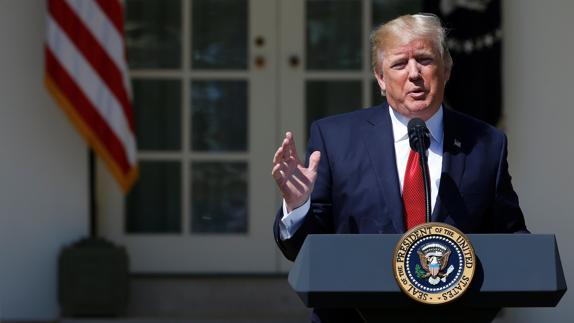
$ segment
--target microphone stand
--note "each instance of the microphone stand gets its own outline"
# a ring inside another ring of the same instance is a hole
[[[431,213],[431,196],[430,181],[430,177],[428,169],[428,159],[426,155],[426,150],[422,149],[422,146],[423,145],[419,145],[420,149],[419,150],[419,160],[422,171],[424,185],[425,197],[426,223],[430,223]]]
[[[417,149],[419,153],[419,161],[422,172],[423,178],[424,187],[425,195],[425,207],[426,223],[430,223],[431,213],[431,200],[430,177],[428,167],[428,159],[426,154],[427,148],[426,150],[423,143],[425,135],[422,129],[417,129],[416,134],[418,140]]]

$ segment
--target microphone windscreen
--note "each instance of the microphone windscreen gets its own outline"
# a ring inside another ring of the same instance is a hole
[[[418,151],[419,141],[424,151],[428,149],[430,145],[430,133],[424,121],[418,118],[414,118],[409,121],[407,126],[410,146],[412,150]]]

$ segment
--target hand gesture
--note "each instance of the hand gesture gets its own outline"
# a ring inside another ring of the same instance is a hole
[[[298,157],[292,133],[287,132],[282,144],[275,153],[273,160],[273,164],[272,175],[286,203],[287,211],[290,212],[294,209],[304,204],[309,197],[313,189],[317,175],[317,169],[320,158],[320,151],[314,151],[309,158],[309,167],[306,168]]]

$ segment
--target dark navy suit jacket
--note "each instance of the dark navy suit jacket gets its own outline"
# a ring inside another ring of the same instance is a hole
[[[405,229],[402,201],[396,163],[392,126],[387,104],[377,106],[319,120],[311,125],[307,156],[307,162],[311,152],[319,150],[321,154],[317,180],[311,196],[311,207],[301,226],[289,240],[280,240],[278,222],[283,215],[280,207],[276,217],[274,231],[276,243],[287,259],[294,260],[306,236],[311,233],[382,233],[404,233]],[[437,200],[431,217],[432,221],[448,223],[467,233],[503,233],[528,232],[508,170],[507,157],[507,140],[504,134],[492,126],[452,110],[444,109],[443,123],[444,127],[442,172]],[[328,310],[314,309],[313,322],[362,322],[354,310]]]

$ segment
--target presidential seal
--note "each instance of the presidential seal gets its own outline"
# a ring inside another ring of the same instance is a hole
[[[402,291],[416,301],[427,304],[442,304],[450,302],[460,297],[468,288],[474,274],[476,264],[474,250],[469,239],[459,230],[447,224],[432,222],[414,227],[403,235],[395,247],[393,262],[393,266],[395,278]]]

